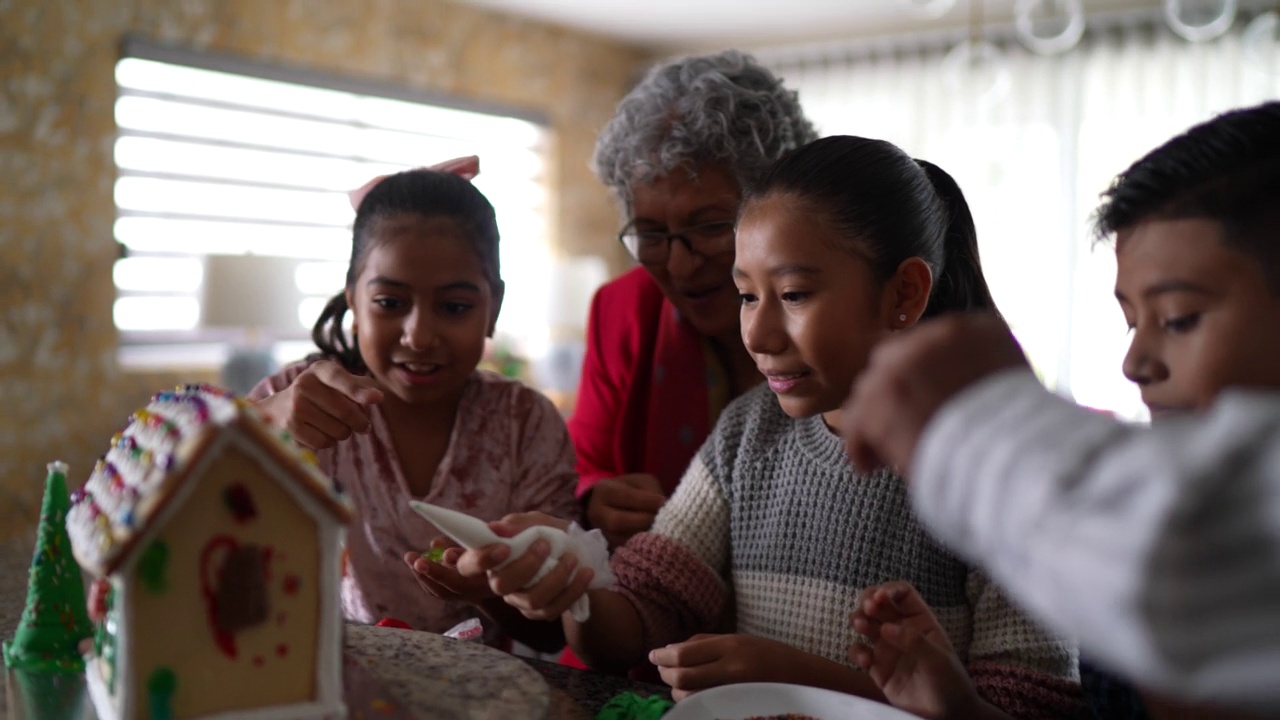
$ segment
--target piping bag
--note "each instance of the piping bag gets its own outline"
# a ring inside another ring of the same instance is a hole
[[[489,528],[487,522],[458,511],[411,499],[410,505],[413,510],[436,526],[439,530],[467,549],[476,549],[493,544],[506,544],[511,550],[510,557],[495,569],[502,567],[524,554],[537,539],[546,540],[550,548],[549,554],[527,587],[536,583],[551,571],[565,552],[571,552],[578,558],[580,567],[590,567],[594,573],[589,589],[608,587],[616,582],[610,567],[607,541],[598,529],[586,531],[575,523],[570,524],[568,532],[550,526],[535,526],[527,528],[511,538],[500,537]],[[569,608],[573,619],[578,622],[586,622],[590,616],[589,596],[585,593]]]

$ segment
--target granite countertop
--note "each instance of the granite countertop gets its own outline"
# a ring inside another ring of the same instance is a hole
[[[518,657],[485,646],[427,633],[354,625],[347,626],[347,659],[370,657],[378,675],[377,684],[401,705],[406,717],[439,718],[547,718],[551,720],[591,720],[609,699],[624,691],[670,698],[667,687],[635,682],[627,678],[581,670],[537,659]],[[363,707],[355,700],[372,698],[360,692],[347,693],[352,717],[358,717]],[[377,702],[385,716],[386,698],[379,696]]]
[[[462,641],[434,634],[362,625],[348,625],[346,631],[344,679],[346,703],[351,717],[433,718],[465,720],[472,718],[547,718],[550,704],[550,687],[538,672],[511,655],[478,643]]]
[[[624,692],[632,692],[644,697],[658,695],[670,701],[670,687],[634,681],[628,678],[574,668],[552,662],[529,658],[520,658],[540,672],[551,688],[551,702],[548,717],[553,720],[592,720],[602,707],[613,697]]]
[[[359,710],[377,709],[377,713],[363,713],[389,720],[417,718],[547,718],[551,720],[590,720],[611,697],[626,691],[670,698],[667,687],[636,682],[627,678],[580,670],[541,660],[514,656],[479,644],[464,642],[428,633],[355,625],[348,625],[344,672],[351,717],[359,717]],[[31,559],[32,541],[0,543],[0,638],[11,638],[25,604],[27,574]],[[0,693],[0,718],[24,719],[23,707],[8,705],[32,691],[29,687],[15,688],[17,674],[6,671],[6,692]],[[80,707],[84,676],[70,676],[76,679],[53,683],[49,688],[35,691],[66,696],[63,707]],[[81,717],[81,713],[73,711],[69,717]]]

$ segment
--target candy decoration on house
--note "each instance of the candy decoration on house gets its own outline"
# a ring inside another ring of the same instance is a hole
[[[66,524],[77,561],[94,579],[89,603],[97,625],[86,671],[91,696],[101,719],[234,717],[255,720],[332,717],[342,714],[342,624],[339,603],[341,539],[352,508],[330,480],[318,472],[312,455],[266,424],[249,404],[218,388],[193,384],[158,394],[132,417],[73,500]]]
[[[48,464],[36,545],[29,574],[26,604],[14,638],[3,645],[4,662],[8,667],[41,672],[79,672],[85,667],[77,646],[82,640],[93,635],[85,605],[85,593],[80,571],[71,553],[71,544],[64,524],[70,504],[66,482],[66,465],[60,461]]]

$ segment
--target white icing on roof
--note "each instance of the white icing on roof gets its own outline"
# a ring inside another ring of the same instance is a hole
[[[232,424],[244,421],[260,442],[274,444],[284,451],[280,456],[292,465],[293,474],[310,491],[321,496],[343,521],[350,508],[330,480],[316,470],[314,455],[294,444],[287,434],[266,426],[247,402],[208,385],[190,385],[155,395],[147,406],[135,412],[126,428],[112,438],[108,453],[99,460],[85,485],[73,493],[66,524],[76,558],[86,567],[103,575],[119,563],[119,555],[132,545],[129,541],[145,529],[162,494],[173,491],[170,480],[182,475],[187,461],[199,447]]]

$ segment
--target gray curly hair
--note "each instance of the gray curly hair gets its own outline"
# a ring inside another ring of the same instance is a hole
[[[786,152],[818,138],[815,130],[800,108],[796,92],[785,89],[780,79],[748,54],[734,49],[714,54],[686,57],[653,67],[644,78],[619,104],[614,116],[598,135],[593,164],[595,173],[629,212],[631,203],[630,188],[637,183],[645,183],[682,166],[693,172],[704,163],[723,163],[744,189],[754,182],[772,162]]]

